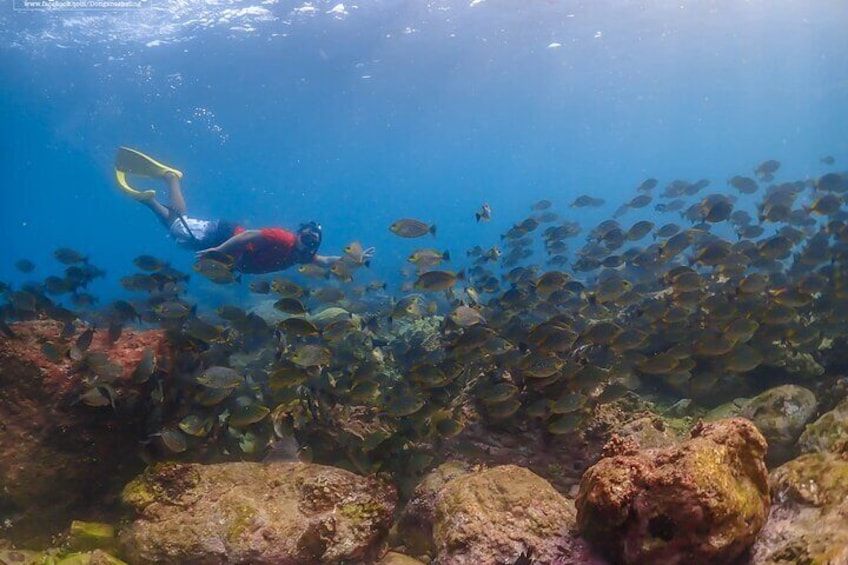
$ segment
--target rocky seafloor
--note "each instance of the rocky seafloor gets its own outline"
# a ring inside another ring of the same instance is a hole
[[[836,386],[825,396],[810,382],[780,385],[750,399],[738,399],[707,413],[694,412],[683,403],[671,406],[633,395],[595,407],[593,417],[579,433],[553,439],[530,429],[491,427],[482,421],[468,425],[460,435],[438,446],[437,455],[416,474],[401,477],[387,473],[363,475],[330,464],[235,454],[230,460],[215,460],[190,452],[154,459],[140,456],[139,430],[148,414],[130,374],[146,349],[167,353],[166,333],[126,331],[114,345],[96,339],[91,348],[109,348],[109,358],[126,369],[112,385],[122,400],[120,416],[109,404],[93,408],[79,401],[78,376],[67,364],[46,361],[40,344],[59,329],[47,321],[15,324],[17,338],[0,341],[0,563],[206,563],[307,564],[311,563],[450,564],[596,564],[611,563],[848,564],[848,401]]]

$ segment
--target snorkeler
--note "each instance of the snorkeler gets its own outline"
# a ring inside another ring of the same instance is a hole
[[[222,219],[214,220],[197,219],[186,216],[186,204],[181,191],[180,181],[183,175],[181,171],[163,164],[140,152],[127,147],[119,147],[115,164],[115,172],[118,184],[124,193],[149,208],[166,228],[179,245],[195,251],[198,257],[216,253],[223,253],[234,258],[234,267],[238,272],[253,274],[267,273],[286,269],[296,264],[315,263],[326,267],[340,260],[341,256],[325,256],[316,254],[322,241],[322,228],[315,221],[303,224],[294,232],[279,228],[245,229],[237,224]],[[169,189],[169,205],[163,204],[156,199],[156,190],[139,191],[129,185],[126,178],[127,174],[164,179]],[[374,253],[374,247],[363,250],[363,256],[370,260]]]

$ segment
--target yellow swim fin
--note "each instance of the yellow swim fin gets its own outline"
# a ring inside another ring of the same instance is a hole
[[[117,181],[122,191],[135,200],[152,200],[156,195],[156,190],[151,190],[139,191],[131,187],[127,182],[125,172],[116,168],[115,171]]]
[[[181,180],[183,173],[175,168],[162,164],[151,157],[129,147],[121,146],[118,150],[115,161],[115,169],[126,174],[136,175],[154,178],[162,178],[167,173],[171,173]]]

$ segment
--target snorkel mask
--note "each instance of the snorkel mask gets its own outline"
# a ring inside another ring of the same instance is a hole
[[[311,256],[315,254],[320,246],[322,239],[322,230],[321,225],[313,221],[303,224],[301,224],[297,231],[297,236],[304,254]]]

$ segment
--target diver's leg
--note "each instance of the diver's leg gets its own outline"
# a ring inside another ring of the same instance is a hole
[[[154,198],[150,198],[152,199],[139,201],[152,211],[166,228],[170,228],[171,218],[171,213],[169,209]]]
[[[166,172],[164,175],[165,180],[169,187],[170,192],[169,201],[170,207],[174,213],[180,216],[186,216],[186,204],[183,196],[181,190],[180,180],[178,176],[170,172]]]

